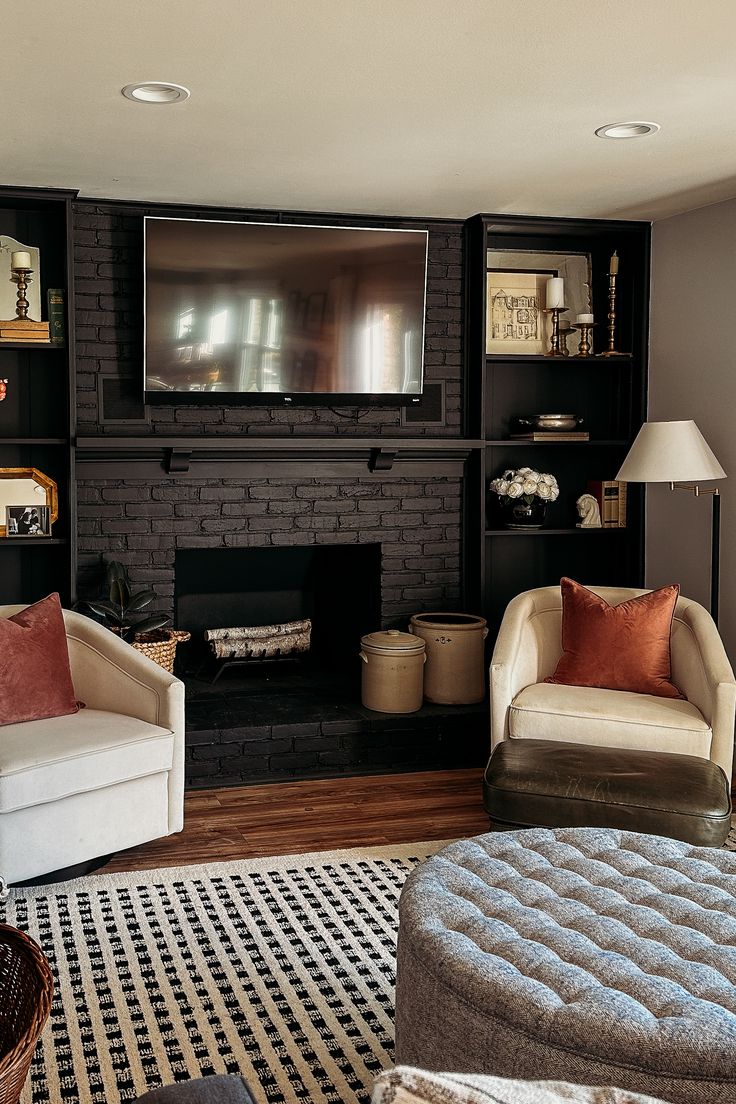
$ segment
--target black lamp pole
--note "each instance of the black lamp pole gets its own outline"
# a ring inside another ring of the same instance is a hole
[[[715,623],[718,624],[719,601],[720,557],[720,508],[721,502],[719,490],[715,488],[712,493],[712,533],[711,556],[711,614]]]

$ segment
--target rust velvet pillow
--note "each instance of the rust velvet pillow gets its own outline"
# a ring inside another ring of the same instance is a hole
[[[544,682],[604,688],[674,698],[684,697],[671,681],[670,632],[680,586],[672,584],[613,606],[570,578],[562,578],[562,655],[553,674]]]
[[[59,596],[54,593],[9,618],[0,617],[0,725],[67,715],[78,711],[70,668],[66,634]]]

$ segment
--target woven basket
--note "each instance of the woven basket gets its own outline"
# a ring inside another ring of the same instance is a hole
[[[180,630],[168,630],[164,629],[140,634],[131,642],[133,647],[164,668],[168,673],[173,673],[176,650],[178,644],[189,640],[192,636],[188,631]]]
[[[53,978],[48,961],[36,943],[24,933],[8,925],[0,924],[0,1104],[17,1104],[27,1076],[37,1041],[50,1012],[53,989]]]

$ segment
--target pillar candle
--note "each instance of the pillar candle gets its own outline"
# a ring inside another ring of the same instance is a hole
[[[593,314],[588,314],[584,313],[577,316],[577,322],[584,324],[594,324],[594,318]]]
[[[11,269],[15,271],[21,269],[31,269],[31,256],[29,252],[23,251],[16,251],[11,253]]]
[[[609,275],[615,275],[618,273],[619,265],[619,259],[616,251],[615,250],[612,256],[611,255],[609,270]]]
[[[559,277],[553,277],[548,280],[546,286],[546,309],[559,308],[564,308],[564,279]]]

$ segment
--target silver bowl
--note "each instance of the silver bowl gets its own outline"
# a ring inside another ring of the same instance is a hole
[[[544,413],[546,414],[533,414],[525,416],[521,416],[517,419],[520,426],[534,430],[575,430],[584,420],[576,414]]]

